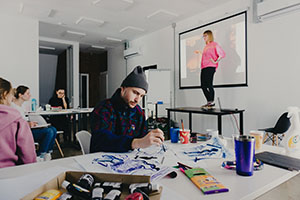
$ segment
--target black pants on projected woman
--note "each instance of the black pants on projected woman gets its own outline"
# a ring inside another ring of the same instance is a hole
[[[213,86],[213,80],[216,69],[215,67],[207,67],[201,70],[201,86],[204,94],[207,101],[207,103],[213,103],[215,94]]]

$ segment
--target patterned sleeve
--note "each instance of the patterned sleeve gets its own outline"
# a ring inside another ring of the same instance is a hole
[[[224,58],[226,55],[225,51],[223,50],[219,44],[216,44],[216,49],[218,56]]]
[[[120,134],[120,135],[115,133],[116,129],[116,125],[115,118],[113,114],[112,108],[103,106],[100,105],[93,110],[92,117],[92,135],[90,149],[90,153],[97,152],[125,152],[131,150],[131,145],[133,138],[132,136],[124,135]]]

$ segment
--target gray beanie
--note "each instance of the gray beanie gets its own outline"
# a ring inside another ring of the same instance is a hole
[[[144,89],[147,93],[148,87],[148,83],[147,83],[145,74],[141,66],[136,66],[133,71],[124,79],[121,85],[121,87],[135,87]]]

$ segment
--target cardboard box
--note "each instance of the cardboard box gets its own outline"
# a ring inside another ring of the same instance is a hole
[[[128,185],[132,183],[150,183],[150,176],[132,175],[119,174],[99,173],[80,172],[78,171],[67,171],[62,173],[37,189],[24,197],[20,200],[31,200],[33,199],[42,193],[50,189],[58,189],[62,191],[63,192],[65,192],[65,190],[61,188],[61,185],[64,180],[66,180],[72,183],[77,183],[77,182],[82,175],[87,173],[93,175],[95,182],[121,182],[126,185],[123,188],[122,194],[120,198],[121,200],[126,198],[125,197],[130,194],[129,193],[128,189]],[[149,194],[150,200],[159,200],[161,195],[162,190],[162,186],[158,192],[153,193]]]

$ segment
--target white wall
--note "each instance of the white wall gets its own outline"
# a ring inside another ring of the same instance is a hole
[[[55,83],[57,66],[58,56],[56,55],[43,54],[39,54],[39,80],[42,80],[39,85],[40,103],[42,105],[44,105],[48,103],[50,98],[51,98],[55,89]]]
[[[123,56],[124,47],[122,46],[117,47],[119,48],[109,49],[108,52],[108,92],[107,97],[110,98],[113,94],[117,88],[119,88],[123,80],[126,76],[126,62]]]
[[[230,88],[216,88],[216,96],[221,98],[223,108],[234,108],[245,109],[244,122],[244,130],[246,133],[253,129],[269,127],[273,126],[281,113],[285,111],[287,107],[292,105],[300,107],[300,93],[298,89],[300,69],[299,51],[300,41],[300,27],[297,25],[300,18],[300,12],[292,13],[269,20],[259,24],[252,23],[252,9],[248,10],[248,28],[247,32],[248,42],[248,87]],[[168,68],[176,71],[175,82],[176,106],[200,106],[206,102],[203,94],[200,89],[191,89],[179,90],[178,44],[178,33],[247,9],[251,4],[252,0],[245,0],[241,1],[235,0],[226,4],[178,23],[176,27],[176,36],[175,43],[176,51],[175,58],[176,62],[175,69],[173,63],[173,48],[174,44],[172,27],[171,26],[130,42],[130,45],[134,45],[141,46],[143,50],[143,55],[134,57],[128,60],[129,71],[136,65],[158,64],[158,68]],[[193,115],[193,130],[201,132],[208,128],[217,128],[216,116],[209,116]],[[235,120],[229,116],[223,116],[223,132],[226,136],[237,132]],[[188,127],[188,116],[184,114],[177,115],[177,120],[183,119]],[[119,75],[113,74],[118,79],[111,79],[110,82],[118,82],[120,77],[123,77],[123,71],[119,72],[115,70]],[[114,69],[122,67],[114,65]]]
[[[6,16],[4,15],[0,17],[1,36],[0,39],[0,53],[1,57],[0,62],[0,76],[10,81],[13,87],[17,87],[18,85],[23,84],[27,86],[31,89],[32,97],[38,100],[39,98],[39,90],[38,92],[39,85],[38,76],[39,72],[38,63],[38,21],[30,19],[24,18],[24,16],[20,17]]]

